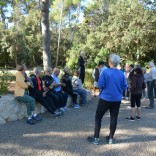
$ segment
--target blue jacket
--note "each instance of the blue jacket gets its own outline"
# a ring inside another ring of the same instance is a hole
[[[127,83],[124,75],[123,72],[115,68],[109,68],[104,70],[103,70],[101,74],[100,75],[98,83],[98,88],[99,86],[100,92],[99,97],[104,100],[112,102],[117,101],[121,101],[122,97],[123,91],[125,91],[127,87]]]

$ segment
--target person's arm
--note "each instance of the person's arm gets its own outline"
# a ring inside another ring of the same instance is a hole
[[[98,82],[99,76],[99,69],[97,67],[95,70],[94,76],[95,74],[95,81]]]
[[[72,84],[74,88],[78,88],[78,78],[73,78],[72,80]]]
[[[22,74],[17,74],[16,77],[16,81],[20,86],[21,88],[26,89],[28,88],[29,84],[30,83],[26,83],[24,78]]]
[[[78,70],[80,74],[81,72],[81,58],[79,56],[78,63]]]
[[[152,77],[152,71],[151,68],[147,74],[148,78],[151,79]]]
[[[124,92],[127,88],[128,87],[126,77],[125,79],[125,75],[123,75],[123,90]]]
[[[156,83],[156,69],[154,68],[153,67],[151,71],[152,79],[155,80]]]
[[[100,75],[98,82],[98,88],[100,89],[104,89],[106,85],[106,83],[105,72],[103,71]]]

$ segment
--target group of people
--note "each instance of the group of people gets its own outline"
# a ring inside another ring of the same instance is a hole
[[[125,68],[125,72],[118,68],[120,61],[119,55],[115,54],[110,54],[108,60],[109,68],[105,66],[105,62],[100,61],[97,67],[92,74],[94,81],[94,95],[97,88],[99,91],[99,98],[98,105],[96,110],[95,119],[95,125],[94,136],[88,137],[88,141],[97,145],[101,143],[99,138],[101,126],[101,122],[104,115],[108,110],[110,113],[110,132],[106,139],[110,145],[111,144],[114,143],[114,135],[116,130],[118,117],[121,101],[124,96],[128,96],[131,104],[131,116],[126,118],[127,120],[132,121],[141,119],[141,99],[145,89],[147,86],[148,96],[150,103],[148,109],[154,109],[154,99],[153,95],[154,87],[156,83],[156,69],[153,62],[150,62],[149,65],[150,71],[146,72],[145,68],[142,69],[139,65],[132,65],[126,64]],[[35,113],[35,103],[36,101],[43,105],[53,116],[57,118],[62,116],[64,111],[70,110],[66,105],[69,94],[73,101],[73,107],[78,110],[79,106],[77,100],[77,96],[80,95],[82,96],[82,105],[86,106],[86,90],[82,86],[84,81],[85,73],[85,69],[83,57],[85,55],[82,53],[78,60],[79,67],[78,71],[75,71],[72,78],[70,74],[69,69],[65,67],[63,70],[64,74],[61,79],[59,79],[60,69],[55,67],[52,71],[52,67],[46,67],[45,75],[41,77],[41,71],[39,68],[35,68],[33,74],[28,77],[26,73],[26,67],[23,65],[19,65],[17,74],[16,75],[16,81],[15,96],[17,100],[22,101],[26,104],[28,117],[27,123],[32,125],[35,124],[34,120],[39,121],[43,119]],[[136,106],[137,108],[137,117],[135,114]]]
[[[101,71],[101,63],[100,61],[97,69],[96,67],[93,73],[94,83],[94,92],[95,94],[95,89],[99,89],[99,99],[100,97],[96,111],[95,120],[95,125],[94,136],[88,137],[88,141],[92,143],[97,145],[101,143],[99,137],[101,125],[102,118],[107,111],[109,110],[110,114],[110,132],[108,136],[106,136],[106,141],[110,144],[114,143],[114,139],[113,139],[115,131],[116,131],[117,121],[120,105],[123,98],[123,96],[129,97],[130,102],[131,106],[131,113],[130,117],[125,118],[130,121],[140,120],[141,118],[141,103],[142,93],[146,92],[145,91],[146,86],[149,100],[150,103],[148,107],[145,108],[149,109],[153,109],[154,107],[154,87],[156,84],[156,70],[155,66],[153,62],[149,62],[149,72],[145,72],[145,68],[141,69],[140,65],[135,65],[135,66],[127,64],[126,63],[125,69],[125,73],[120,67],[119,69],[120,58],[119,56],[115,54],[111,54],[109,57],[109,62],[108,60],[109,66],[111,68],[107,68],[104,64],[102,65],[104,67]],[[136,108],[134,107],[137,107],[137,116],[135,116],[135,112]]]
[[[67,101],[69,94],[72,98],[73,103],[73,107],[77,110],[80,106],[78,103],[78,97],[80,94],[82,101],[81,99],[81,104],[85,106],[86,104],[87,93],[85,89],[82,87],[82,82],[80,78],[79,80],[79,72],[75,70],[73,78],[71,76],[68,68],[64,67],[64,74],[61,79],[59,78],[60,70],[60,69],[56,67],[52,71],[52,67],[47,67],[45,71],[45,75],[41,76],[41,72],[40,68],[36,68],[34,69],[34,73],[30,75],[30,77],[27,76],[26,71],[26,66],[24,65],[19,65],[17,70],[18,70],[17,74],[16,75],[16,85],[14,94],[16,99],[25,103],[27,108],[27,113],[28,117],[27,122],[28,124],[33,125],[35,124],[35,120],[37,121],[41,121],[42,119],[40,116],[35,113],[35,102],[38,102],[46,108],[49,113],[51,113],[54,118],[57,118],[62,116],[64,112],[70,110],[66,105],[67,105]]]

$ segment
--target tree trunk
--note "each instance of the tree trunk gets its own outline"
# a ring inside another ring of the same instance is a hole
[[[56,59],[56,65],[55,63],[56,67],[58,65],[59,51],[61,38],[61,32],[62,22],[63,14],[64,4],[64,0],[62,0],[62,8],[59,9],[61,9],[60,16],[60,20],[59,29],[58,42],[57,52]]]
[[[42,0],[42,20],[41,18],[42,26],[42,38],[43,54],[43,65],[45,71],[46,67],[51,66],[51,59],[50,44],[50,39],[49,24],[49,0]]]
[[[77,23],[79,22],[78,17],[79,19],[81,5],[80,2],[77,7],[76,21],[76,22],[73,29],[71,39],[71,45],[72,45],[74,38],[74,37],[76,30]]]
[[[4,30],[8,28],[7,27],[5,21],[6,18],[4,12],[3,8],[4,10],[3,6],[0,6],[0,12],[3,25]]]

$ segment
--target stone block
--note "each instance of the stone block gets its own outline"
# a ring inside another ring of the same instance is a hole
[[[12,94],[8,94],[8,95],[1,96],[0,107],[0,124],[3,124],[9,121],[13,121],[18,119],[22,119],[23,117],[27,117],[27,110],[26,105],[22,102],[17,101],[13,95]],[[38,103],[36,103],[36,113],[44,113],[45,111],[44,107]]]
[[[0,116],[0,124],[5,124],[7,122],[2,118]]]

